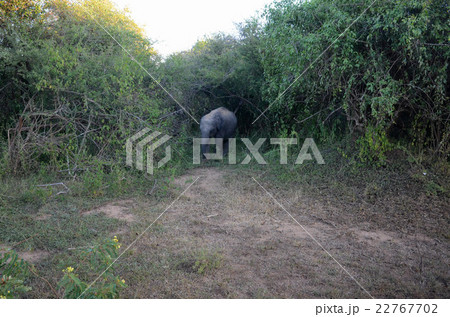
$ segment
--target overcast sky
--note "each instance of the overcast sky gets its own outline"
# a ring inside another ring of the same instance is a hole
[[[148,36],[157,42],[154,46],[160,54],[166,56],[171,53],[186,50],[192,47],[198,39],[202,39],[203,36],[221,31],[227,33],[235,33],[234,23],[239,22],[256,15],[257,11],[261,11],[266,4],[273,2],[273,0],[170,0],[111,0],[121,8],[127,7],[130,9],[132,17],[138,24],[144,27]]]

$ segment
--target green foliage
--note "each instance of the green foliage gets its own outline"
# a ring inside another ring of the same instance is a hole
[[[366,130],[364,135],[359,138],[357,142],[359,147],[359,152],[358,156],[361,161],[370,163],[375,164],[378,166],[383,166],[386,162],[386,152],[394,148],[392,144],[389,141],[386,135],[386,131],[381,127],[375,127],[369,126]]]
[[[196,273],[201,274],[206,274],[206,273],[218,268],[222,265],[223,257],[222,255],[216,252],[211,253],[203,250],[201,250],[196,257],[195,262],[192,268]]]
[[[164,83],[170,90],[176,93],[176,97],[182,104],[187,105],[194,117],[199,118],[207,112],[218,107],[222,106],[234,111],[239,109],[238,116],[240,132],[249,131],[251,120],[256,118],[264,109],[261,100],[260,88],[263,80],[262,71],[259,55],[259,38],[261,30],[260,23],[256,20],[249,20],[239,26],[240,37],[236,38],[229,35],[217,34],[198,41],[191,50],[169,56],[163,65]]]
[[[217,106],[213,102],[218,98],[223,98],[224,93],[223,88],[234,74],[233,65],[237,59],[235,47],[238,43],[234,37],[218,34],[210,38],[206,38],[196,43],[190,51],[184,52],[170,56],[164,64],[164,71],[165,76],[164,83],[173,91],[177,92],[176,97],[183,104],[188,105],[192,114],[197,118],[204,114],[207,110]],[[230,106],[226,97],[221,104]]]
[[[31,203],[39,206],[45,203],[47,200],[52,194],[52,189],[48,187],[43,187],[33,186],[25,190],[20,193],[20,199],[22,203]]]
[[[31,268],[31,265],[22,259],[19,259],[17,254],[14,250],[10,250],[0,255],[0,298],[17,298],[31,290],[31,287],[26,286],[24,282],[28,275]]]
[[[84,261],[78,265],[77,270],[70,266],[62,270],[64,274],[58,284],[59,288],[63,290],[63,294],[64,298],[118,298],[120,290],[126,287],[125,281],[116,275],[112,266],[113,262],[118,256],[117,252],[120,248],[120,244],[116,236],[103,242],[99,245],[92,247],[82,253]],[[99,277],[95,283],[91,285],[84,281],[76,271],[84,269],[83,276],[88,272],[92,274],[86,276],[93,278]]]
[[[116,236],[112,239],[108,239],[104,241],[99,245],[90,248],[82,253],[83,260],[80,264],[77,270],[84,270],[83,275],[87,278],[94,279],[92,274],[101,275],[98,281],[92,285],[90,285],[82,280],[73,267],[69,266],[61,271],[65,274],[58,283],[59,288],[63,290],[63,298],[118,298],[120,290],[126,287],[126,281],[114,274],[113,262],[118,256],[117,252],[120,248],[120,244]],[[13,249],[3,254],[0,258],[0,298],[18,298],[32,289],[27,286],[23,283],[34,267],[22,259],[21,260]],[[87,276],[87,272],[92,273]]]
[[[444,187],[432,181],[428,181],[430,182],[427,182],[425,187],[426,193],[427,195],[432,196],[437,196],[437,195],[446,193],[446,191]]]
[[[250,19],[238,25],[239,36],[216,34],[198,41],[191,50],[171,55],[162,61],[141,29],[131,18],[127,11],[118,10],[110,0],[89,0],[78,2],[63,0],[40,1],[14,0],[0,3],[0,108],[3,115],[0,120],[0,133],[5,142],[5,154],[0,159],[8,161],[8,166],[0,169],[0,173],[36,170],[43,164],[59,169],[83,169],[90,165],[89,158],[97,156],[103,161],[124,162],[124,140],[144,126],[179,137],[173,143],[186,144],[182,138],[198,134],[198,128],[137,64],[150,71],[197,120],[209,110],[221,106],[238,111],[239,133],[249,135],[263,131],[267,134],[309,136],[321,142],[335,142],[348,133],[362,134],[360,159],[370,162],[381,145],[378,161],[384,161],[384,138],[401,139],[419,152],[427,151],[445,158],[450,152],[448,77],[449,39],[448,4],[441,0],[424,0],[378,1],[361,15],[368,6],[366,2],[321,0],[281,0],[266,7],[262,16]],[[102,173],[94,176],[86,174],[85,180],[93,195],[101,195]],[[370,134],[380,140],[369,146]],[[133,56],[135,61],[117,44],[116,39]],[[379,127],[374,135],[371,127]],[[165,169],[177,169],[168,164]]]
[[[281,0],[268,6],[262,15],[263,25],[256,17],[238,26],[240,34],[238,38],[220,34],[200,40],[190,51],[170,56],[164,63],[165,84],[175,91],[183,104],[189,105],[191,113],[198,117],[215,107],[224,106],[233,110],[239,108],[238,116],[241,133],[251,134],[261,128],[267,133],[275,133],[279,136],[295,134],[311,136],[322,142],[335,142],[348,133],[362,133],[366,139],[372,135],[378,140],[372,147],[362,141],[362,159],[367,162],[384,160],[384,138],[403,139],[414,142],[414,146],[430,149],[444,157],[449,154],[449,139],[450,131],[446,122],[450,109],[445,105],[449,102],[446,90],[449,51],[448,46],[448,5],[439,0],[392,1],[378,1],[361,15],[368,6],[365,2],[320,0],[305,1]],[[270,105],[269,109],[254,126],[250,124]],[[379,158],[373,156],[381,145]],[[371,127],[379,127],[374,135]]]
[[[448,95],[445,87],[448,80],[448,59],[450,52],[448,45],[450,27],[448,23],[448,4],[441,0],[391,1],[378,1],[369,9],[343,34],[341,33],[369,6],[366,2],[320,0],[304,1],[283,0],[273,4],[266,9],[264,17],[267,21],[261,41],[261,54],[265,80],[262,88],[265,102],[273,102],[268,117],[278,131],[290,130],[319,137],[319,133],[326,136],[327,132],[335,134],[346,130],[364,132],[374,126],[382,126],[387,135],[391,128],[401,129],[404,137],[413,138],[416,132],[410,118],[417,115],[420,119],[425,136],[416,142],[426,142],[428,147],[444,156],[448,156],[448,124],[445,123],[449,114]],[[287,88],[286,93],[277,99]],[[376,141],[375,147],[381,145]]]
[[[42,163],[52,165],[78,165],[85,156],[95,155],[122,160],[124,155],[123,142],[134,132],[145,126],[154,125],[161,112],[160,90],[156,90],[155,84],[140,67],[116,42],[120,42],[144,68],[155,73],[158,57],[140,28],[130,18],[127,12],[117,10],[109,0],[92,0],[80,2],[72,2],[64,0],[54,0],[45,2],[35,1],[34,6],[40,8],[36,14],[30,15],[30,23],[15,23],[14,17],[19,12],[5,14],[5,10],[0,11],[3,17],[0,38],[0,106],[3,115],[0,121],[0,131],[4,137],[9,136],[10,145],[8,149],[11,168],[14,172],[36,169]],[[98,23],[106,28],[112,38]]]
[[[105,176],[103,164],[99,161],[94,158],[90,167],[81,175],[82,183],[83,193],[89,196],[94,197],[102,196],[104,194],[103,190],[103,186],[105,186],[104,181]]]

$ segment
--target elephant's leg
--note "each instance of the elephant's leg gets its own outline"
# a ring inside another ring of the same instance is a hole
[[[229,139],[227,139],[223,141],[223,154],[225,157],[228,153],[229,149]]]
[[[215,153],[218,154],[221,152],[223,156],[224,152],[224,139],[220,137],[215,137],[216,149]]]
[[[205,159],[206,159],[205,153],[209,153],[209,144],[206,143],[206,141],[210,139],[207,138],[202,138],[202,142],[204,142],[201,146],[201,150],[202,158]]]

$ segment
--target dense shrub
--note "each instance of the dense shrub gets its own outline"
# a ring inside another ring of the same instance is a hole
[[[336,124],[342,132],[361,132],[367,137],[368,132],[374,137],[388,135],[395,138],[403,137],[409,142],[414,141],[416,146],[424,146],[443,156],[448,156],[450,126],[448,122],[450,113],[448,87],[448,60],[450,55],[449,34],[449,4],[442,0],[427,0],[377,1],[369,8],[369,2],[314,0],[306,2],[284,0],[270,6],[265,12],[266,23],[261,45],[262,61],[265,79],[263,90],[265,101],[274,103],[270,109],[270,118],[279,131],[293,130],[316,134],[330,133]],[[377,133],[370,133],[371,127],[376,127]],[[284,95],[280,96],[291,84],[292,86]]]
[[[10,8],[3,1],[0,9],[2,29],[0,35],[0,108],[3,114],[0,126],[3,137],[8,139],[8,148],[11,167],[13,171],[33,169],[40,163],[76,165],[85,154],[98,155],[108,159],[116,156],[117,151],[123,152],[122,147],[126,138],[144,125],[155,126],[161,113],[161,97],[153,82],[129,54],[146,69],[151,71],[155,69],[158,57],[141,30],[128,16],[126,12],[119,11],[107,0],[89,0],[79,4],[63,0],[44,1],[14,1],[18,3],[26,3],[24,9]],[[127,51],[123,50],[115,41],[122,43]]]

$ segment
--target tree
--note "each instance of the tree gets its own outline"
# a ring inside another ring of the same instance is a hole
[[[117,150],[121,150],[125,139],[135,130],[144,125],[156,125],[161,103],[160,91],[156,89],[155,84],[136,62],[153,72],[157,68],[158,57],[142,30],[131,19],[125,11],[117,10],[109,0],[92,0],[75,3],[65,0],[51,0],[42,5],[39,1],[25,7],[40,13],[32,15],[23,12],[22,6],[8,7],[3,16],[7,16],[3,30],[0,51],[3,56],[0,74],[0,87],[8,87],[0,93],[7,97],[0,100],[0,107],[8,113],[1,125],[3,136],[9,134],[9,144],[10,158],[14,169],[36,166],[39,161],[63,161],[78,162],[84,154],[113,157]],[[20,16],[30,16],[29,23],[14,18]]]

